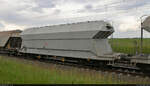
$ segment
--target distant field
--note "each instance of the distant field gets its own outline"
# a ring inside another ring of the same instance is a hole
[[[130,54],[135,54],[136,52],[140,52],[140,39],[136,38],[131,38],[133,39],[127,38],[113,38],[115,39],[110,39],[109,41],[111,45],[114,52],[118,52]],[[150,54],[150,38],[144,38],[143,41],[143,51],[142,49],[143,53],[148,54]]]

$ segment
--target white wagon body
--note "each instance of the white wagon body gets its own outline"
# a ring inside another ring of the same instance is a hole
[[[105,59],[106,56],[111,54],[112,57],[112,50],[108,42],[108,36],[110,36],[114,31],[113,27],[108,23],[103,21],[87,21],[89,22],[84,22],[68,24],[57,25],[41,27],[37,28],[33,28],[27,29],[21,33],[22,41],[22,49],[20,52],[26,53],[30,53],[47,55],[60,56],[67,57],[82,58],[101,59]]]

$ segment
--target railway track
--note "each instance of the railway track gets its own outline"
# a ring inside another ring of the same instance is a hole
[[[48,59],[42,58],[38,59],[33,57],[21,56],[15,56],[11,55],[11,56],[5,53],[0,53],[0,55],[14,57],[21,58],[34,61],[36,60],[37,61],[44,62],[48,63],[57,64],[61,65],[74,67],[81,68],[89,70],[94,70],[102,72],[113,73],[117,74],[118,76],[122,75],[126,76],[137,77],[147,78],[150,79],[150,75],[148,74],[146,74],[139,69],[137,68],[132,68],[118,67],[114,66],[113,68],[113,66],[101,67],[93,65],[85,64],[79,64],[76,62],[61,61],[60,60]]]

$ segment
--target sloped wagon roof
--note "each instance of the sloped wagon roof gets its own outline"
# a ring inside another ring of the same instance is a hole
[[[4,47],[7,42],[8,41],[10,37],[20,37],[20,33],[23,31],[20,30],[13,30],[9,31],[4,31],[0,32],[0,47]]]

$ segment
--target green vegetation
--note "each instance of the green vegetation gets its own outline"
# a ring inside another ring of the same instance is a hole
[[[129,54],[136,54],[136,52],[140,52],[140,39],[138,38],[113,38],[115,39],[110,39],[109,41],[111,45],[114,52],[126,53]],[[146,54],[150,54],[150,39],[148,38],[144,38],[143,41],[143,48],[142,52]]]
[[[7,58],[1,56],[0,59],[0,84],[94,84],[106,84],[121,83],[121,81],[118,82],[118,81],[111,78],[113,77],[107,74],[105,76],[99,73],[92,72],[86,71],[77,71],[76,69],[68,70],[63,70],[59,68],[51,68],[45,69],[47,68],[40,67],[36,65],[21,63],[23,62],[12,59],[8,59],[8,57],[5,57]]]

